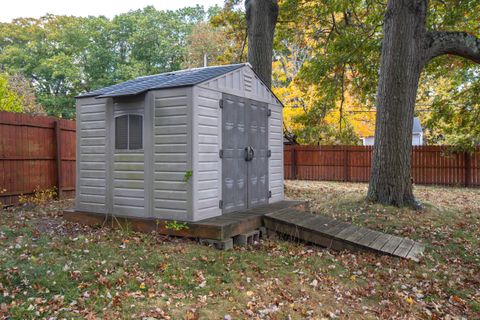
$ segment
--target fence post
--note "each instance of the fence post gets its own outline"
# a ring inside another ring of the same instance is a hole
[[[464,152],[465,168],[465,187],[470,187],[471,185],[472,172],[471,161],[472,156],[471,155],[469,152]]]
[[[347,182],[349,181],[349,169],[348,165],[349,165],[349,151],[347,146],[342,147],[344,148],[343,152],[344,156],[344,181]]]
[[[55,120],[54,124],[55,134],[56,156],[57,181],[56,185],[57,183],[58,198],[61,199],[63,195],[62,194],[62,184],[61,186],[62,178],[62,173],[61,144],[61,133],[60,122],[59,120]]]
[[[292,179],[295,180],[297,179],[297,154],[295,145],[292,145],[291,153],[292,165]]]

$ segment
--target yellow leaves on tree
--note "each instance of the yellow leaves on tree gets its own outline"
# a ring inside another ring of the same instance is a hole
[[[36,102],[34,90],[27,79],[21,75],[11,75],[4,73],[0,73],[0,111],[15,112],[33,114],[44,114],[43,108]]]
[[[296,81],[291,81],[286,87],[278,86],[273,88],[274,93],[279,97],[284,104],[283,117],[284,130],[288,133],[294,132],[304,127],[298,120],[299,116],[304,115],[311,110],[315,103],[320,100],[322,89],[316,85],[310,85],[301,88]],[[353,128],[356,134],[360,137],[370,136],[374,134],[375,120],[375,113],[373,109],[371,110],[361,104],[346,90],[341,112],[340,110],[341,101],[335,101],[335,107],[327,111],[322,122],[326,125],[338,127],[341,120],[343,126],[350,124]],[[279,77],[276,79],[282,79],[280,68],[277,61],[274,64],[274,73]]]
[[[22,112],[23,108],[23,100],[21,96],[17,95],[11,88],[8,81],[8,76],[5,74],[0,74],[0,111],[18,112]]]

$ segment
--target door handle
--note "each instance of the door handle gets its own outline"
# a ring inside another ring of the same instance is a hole
[[[244,150],[245,150],[245,161],[247,161],[247,162],[252,160],[254,156],[254,149],[250,146],[246,146]]]

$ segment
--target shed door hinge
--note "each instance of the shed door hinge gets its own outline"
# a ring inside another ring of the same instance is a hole
[[[268,109],[267,112],[267,116],[270,117],[272,112],[271,109]]]
[[[271,153],[272,154],[270,149],[269,151],[268,149],[267,153],[267,157],[271,157]]]
[[[220,99],[219,102],[219,107],[222,108],[223,108],[224,104],[224,100],[222,99]]]
[[[219,203],[219,208],[222,209],[223,209],[223,200],[220,200]]]
[[[270,191],[268,191],[268,198],[271,198],[272,196],[272,192]]]
[[[220,149],[219,152],[219,157],[222,158],[223,158],[223,149]]]

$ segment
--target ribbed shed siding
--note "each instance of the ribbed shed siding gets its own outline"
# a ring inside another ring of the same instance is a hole
[[[113,211],[119,215],[144,216],[145,199],[144,164],[144,153],[117,153],[114,155],[113,170]]]
[[[190,220],[191,213],[190,190],[191,181],[184,181],[186,172],[191,169],[191,115],[191,94],[192,88],[178,88],[167,90],[162,90],[154,92],[154,135],[153,139],[154,151],[153,208],[154,216],[158,217],[181,220]]]
[[[283,129],[282,106],[278,105],[268,105],[271,111],[271,115],[269,119],[269,129],[268,140],[269,148],[271,151],[271,156],[269,159],[269,189],[272,193],[272,197],[270,199],[270,203],[284,200],[284,194],[283,181],[284,177],[283,170]]]
[[[77,178],[76,201],[77,210],[101,213],[106,212],[106,111],[106,99],[91,99],[82,99],[77,106]]]
[[[221,126],[222,122],[219,101],[222,95],[218,92],[198,87],[194,89],[193,126],[194,130],[193,139],[193,159],[195,176],[194,177],[194,219],[196,220],[221,215],[221,210],[218,205],[222,195],[221,184],[221,160],[219,156],[219,151],[221,148]]]

